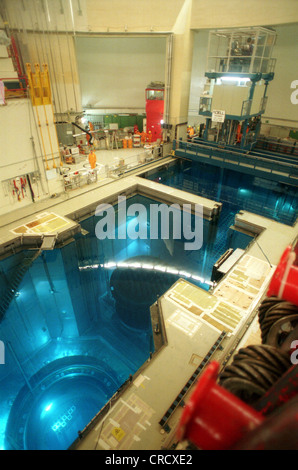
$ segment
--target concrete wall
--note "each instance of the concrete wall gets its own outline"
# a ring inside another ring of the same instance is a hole
[[[151,32],[172,31],[178,16],[188,0],[82,0],[78,2],[74,0],[45,0],[41,2],[30,0],[5,0],[8,18],[5,18],[13,28],[26,29],[32,29],[37,27],[41,30],[47,31],[106,32]],[[225,2],[221,0],[191,0],[191,19],[190,28],[195,29],[248,26],[279,25],[298,21],[298,4],[296,0],[251,0],[247,2],[236,0],[229,0]]]
[[[291,95],[295,89],[291,89],[291,84],[294,80],[298,80],[298,23],[294,24],[278,26],[276,29],[277,35],[277,42],[273,52],[276,59],[275,79],[270,83],[268,90],[268,101],[266,110],[263,121],[271,124],[289,126],[298,128],[298,104],[291,103]]]
[[[295,0],[251,0],[248,2],[236,0],[230,0],[226,1],[218,0],[210,0],[207,2],[204,0],[193,0],[191,28],[196,29],[234,28],[245,26],[262,26],[277,25],[298,22],[298,2]]]
[[[126,31],[130,32],[143,31],[155,31],[171,31],[178,15],[185,2],[182,0],[103,0],[86,0],[86,4],[88,19],[88,25],[91,31],[107,31],[111,32]]]
[[[15,180],[28,174],[35,174],[31,182],[36,202],[45,197],[61,190],[61,184],[59,174],[59,166],[60,160],[55,127],[53,121],[51,105],[38,107],[38,117],[36,107],[32,107],[30,98],[7,100],[7,106],[0,106],[0,140],[1,144],[0,151],[0,215],[9,212],[12,208],[17,209],[33,203],[28,183],[18,199],[13,181],[14,179],[20,189],[20,182]],[[45,125],[47,119],[49,126]]]
[[[112,108],[121,111],[129,109],[133,112],[145,112],[145,89],[151,81],[165,81],[165,71],[166,37],[127,37],[77,37],[75,42],[81,88],[82,102],[83,108],[90,107],[100,108],[107,111]]]
[[[171,31],[185,0],[79,0],[71,0],[45,0],[41,2],[36,2],[32,0],[5,0],[8,11],[8,19],[13,27],[31,29],[37,25],[40,30],[49,31],[59,31],[94,32],[144,32]],[[16,11],[20,12],[21,16],[16,16]]]

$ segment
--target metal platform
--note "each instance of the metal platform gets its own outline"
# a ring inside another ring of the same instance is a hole
[[[195,142],[179,141],[174,140],[173,143],[174,152],[177,157],[208,164],[219,167],[243,172],[255,176],[296,186],[298,186],[298,161],[295,156],[285,155],[282,158],[278,155],[268,152],[265,153],[253,151],[244,151],[235,147],[227,146],[220,146],[220,144],[206,142],[202,143]]]

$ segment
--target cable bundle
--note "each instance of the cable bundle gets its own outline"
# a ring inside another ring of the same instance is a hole
[[[219,384],[241,399],[246,403],[253,404],[270,389],[273,384],[286,372],[291,365],[290,358],[288,354],[279,350],[278,348],[268,345],[260,344],[262,345],[253,345],[246,348],[240,349],[238,353],[234,356],[232,364],[227,366],[220,375],[219,380]]]
[[[259,307],[258,316],[261,333],[262,344],[267,344],[278,347],[281,347],[288,335],[298,324],[298,306],[286,301],[273,296],[271,297],[265,298]]]

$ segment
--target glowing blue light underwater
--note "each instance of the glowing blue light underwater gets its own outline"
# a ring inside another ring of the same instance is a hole
[[[286,202],[283,206],[283,209],[286,211],[294,211],[294,209],[291,204],[290,202]]]
[[[241,188],[239,188],[239,192],[242,194],[247,194],[251,193],[251,191],[247,189]]]
[[[47,412],[48,411],[52,408],[53,403],[51,403],[45,407],[45,411]]]

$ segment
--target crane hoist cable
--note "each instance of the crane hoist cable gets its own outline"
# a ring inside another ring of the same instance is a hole
[[[46,163],[46,169],[48,170],[50,169],[49,166],[48,162],[47,157],[45,146],[43,134],[41,124],[37,107],[36,106],[36,111],[38,123],[39,128],[41,136],[42,143],[44,154],[45,159]]]
[[[54,155],[51,137],[50,133],[48,117],[47,118],[46,104],[49,104],[50,99],[49,84],[48,80],[43,76],[42,75],[39,64],[35,63],[35,74],[37,78],[37,82],[40,88],[41,94],[41,100],[43,107],[45,118],[46,126],[47,128],[49,141],[53,163],[53,168],[56,168],[55,158]]]
[[[31,100],[34,107],[35,107],[38,124],[39,129],[41,137],[42,144],[44,156],[46,164],[46,169],[49,170],[49,166],[46,153],[44,140],[38,109],[37,103],[38,101],[40,105],[40,96],[38,96],[40,92],[37,85],[37,87],[36,87],[33,82],[33,76],[30,63],[26,63],[26,67]]]
[[[41,15],[38,22],[42,25],[42,32],[44,36],[47,36],[49,45],[49,47],[45,50],[44,57],[48,56],[48,50],[49,48],[50,53],[52,66],[51,70],[55,78],[54,82],[56,91],[56,97],[59,103],[60,113],[61,115],[62,111],[59,90],[57,85],[58,81],[56,73],[56,69],[53,58],[52,49],[52,42],[49,36],[55,34],[55,32],[49,29],[50,19],[49,8],[47,0],[45,0],[44,8],[45,7],[48,14]],[[42,68],[43,66],[43,71],[41,74],[42,79],[45,81],[46,87],[48,87],[48,93],[50,98],[47,104],[51,104],[53,121],[55,125],[55,116],[53,103],[48,65],[43,61]],[[60,52],[60,56],[62,73],[64,85],[66,102],[68,107],[67,97],[66,92],[66,88],[64,76],[63,64],[60,47],[59,36],[58,31],[56,26],[57,39],[58,41],[58,48]],[[56,124],[55,127],[55,131],[57,142],[58,153],[60,161],[60,166],[63,166],[61,155],[60,146],[57,131]],[[61,10],[64,15],[63,5],[61,5]],[[45,35],[44,24],[44,20],[45,21],[46,33]],[[54,162],[54,168],[56,168],[56,164]]]
[[[91,133],[86,129],[85,129],[79,125],[75,122],[72,122],[73,125],[81,130],[86,134],[89,136],[90,140],[89,139],[89,143],[90,147],[92,145],[92,141],[93,137]]]
[[[49,101],[50,101],[52,113],[53,122],[54,124],[55,120],[53,104],[51,93],[50,82],[48,67],[48,65],[44,63],[43,66],[43,76],[44,80],[48,83],[50,99]],[[58,149],[60,162],[60,166],[63,166],[63,163],[61,157],[60,146],[58,137],[57,133],[57,129],[55,125],[55,134],[56,136]]]

